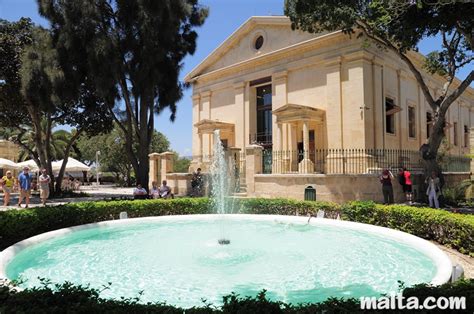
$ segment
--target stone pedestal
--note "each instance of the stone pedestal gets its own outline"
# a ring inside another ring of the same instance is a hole
[[[304,158],[298,165],[298,172],[304,174],[313,173],[314,171],[314,163],[308,158]]]
[[[247,193],[251,194],[255,193],[255,183],[254,174],[262,174],[262,157],[263,147],[256,145],[251,145],[246,148],[246,175]]]

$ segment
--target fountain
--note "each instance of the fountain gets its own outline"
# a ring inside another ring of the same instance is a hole
[[[227,206],[226,203],[226,199],[229,195],[229,168],[226,159],[226,154],[220,138],[220,130],[215,130],[213,135],[214,137],[214,145],[213,149],[214,153],[210,169],[211,183],[212,188],[211,191],[211,197],[214,210],[220,217],[219,222],[221,226],[220,236],[217,243],[221,245],[226,245],[230,244],[230,240],[225,238],[225,228],[224,215],[230,213],[226,211]]]
[[[189,308],[202,304],[202,298],[216,305],[221,304],[222,296],[235,292],[242,296],[254,296],[266,288],[268,298],[295,304],[324,301],[331,297],[346,298],[395,293],[399,291],[399,280],[409,286],[423,282],[437,285],[448,282],[453,268],[448,257],[432,243],[405,233],[380,227],[339,220],[323,219],[323,210],[314,218],[290,216],[233,214],[233,198],[229,197],[234,188],[233,181],[235,171],[232,156],[228,156],[221,143],[219,131],[214,131],[214,155],[210,169],[211,199],[215,215],[185,215],[122,219],[66,228],[46,233],[27,239],[0,252],[0,278],[27,280],[20,284],[21,289],[41,286],[40,278],[46,278],[57,283],[66,281],[98,288],[112,281],[111,288],[101,291],[101,297],[115,299],[141,297],[140,302],[164,301],[173,305]]]

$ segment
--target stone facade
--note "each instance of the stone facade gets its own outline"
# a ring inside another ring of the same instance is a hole
[[[19,153],[19,147],[15,144],[9,141],[4,140],[0,140],[0,158],[4,158],[16,162],[18,161]]]
[[[205,171],[212,151],[214,130],[220,130],[222,141],[227,147],[241,149],[241,177],[246,178],[244,186],[248,196],[257,196],[302,198],[305,185],[315,185],[318,199],[331,200],[368,199],[380,200],[380,185],[373,173],[380,171],[381,166],[370,168],[370,161],[375,157],[367,154],[357,160],[365,170],[338,174],[339,170],[329,169],[330,161],[347,161],[347,157],[332,151],[337,149],[388,150],[404,150],[417,151],[429,136],[431,111],[418,84],[405,63],[392,53],[363,44],[364,39],[337,32],[313,34],[291,30],[290,19],[280,16],[252,17],[246,22],[185,77],[185,81],[193,86],[192,104],[193,108],[193,158],[190,171],[200,167]],[[450,155],[468,155],[470,150],[469,131],[474,125],[474,89],[468,88],[449,109],[447,135]],[[440,76],[423,74],[433,94],[438,94],[444,82]],[[271,174],[264,174],[262,146],[265,151],[272,151]],[[413,51],[409,56],[418,67],[422,68],[423,56]],[[324,167],[312,151],[326,151]],[[301,156],[283,153],[301,151]],[[461,83],[456,79],[454,85]]]
[[[350,37],[340,32],[312,34],[291,30],[289,18],[284,17],[252,17],[184,78],[193,85],[193,156],[212,155],[212,129],[222,129],[222,137],[229,147],[235,146],[243,149],[253,143],[252,136],[258,133],[256,88],[263,85],[271,86],[271,98],[272,124],[270,137],[273,150],[322,149],[395,149],[418,150],[428,137],[430,109],[415,79],[405,64],[392,53],[378,49],[375,45],[369,47],[363,46],[363,38]],[[469,128],[474,125],[474,90],[470,87],[450,108],[448,114],[449,127],[447,131],[451,154],[462,155],[469,153]],[[434,95],[439,93],[444,80],[438,76],[424,75]],[[414,52],[409,56],[421,69],[423,56]],[[301,167],[305,173],[313,170],[311,163],[305,157]],[[255,38],[263,37],[263,44],[259,50],[254,47]],[[198,166],[199,161],[195,160],[194,166]]]

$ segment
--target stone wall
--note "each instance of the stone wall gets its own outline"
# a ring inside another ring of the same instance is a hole
[[[309,185],[316,189],[316,199],[322,201],[330,201],[340,203],[355,200],[373,200],[377,202],[383,202],[383,197],[380,183],[377,175],[371,174],[349,175],[299,174],[287,175],[254,175],[255,192],[249,194],[248,197],[255,197],[276,198],[280,197],[304,200],[304,190]],[[423,184],[424,178],[420,175],[413,175],[413,190],[415,198],[424,197],[425,191]],[[452,186],[469,177],[468,173],[462,174],[446,174],[446,186]],[[396,178],[392,181],[394,189],[394,196],[395,202],[402,202],[406,201],[401,187]]]
[[[192,174],[186,173],[167,173],[166,175],[166,179],[168,184],[172,190],[172,192],[176,195],[178,195],[183,196],[188,195],[191,190],[191,184]]]
[[[4,140],[0,140],[0,158],[3,158],[17,162],[18,158],[19,151],[19,147],[15,144],[9,141]]]

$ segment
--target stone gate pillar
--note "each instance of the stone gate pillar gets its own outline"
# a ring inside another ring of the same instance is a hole
[[[247,192],[252,196],[255,192],[255,183],[254,174],[262,174],[262,157],[263,147],[258,145],[251,145],[246,148],[246,174]]]
[[[161,180],[161,157],[159,153],[151,153],[153,154],[149,154],[149,187],[151,187],[153,181],[160,182]]]

